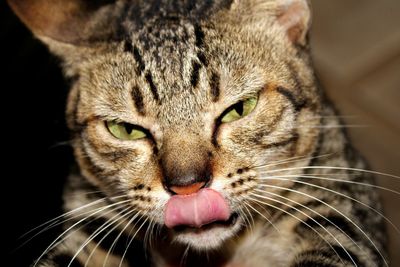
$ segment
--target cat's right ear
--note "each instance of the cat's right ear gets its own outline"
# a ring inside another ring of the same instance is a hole
[[[236,12],[234,19],[238,18],[239,23],[248,27],[255,31],[263,32],[267,28],[273,25],[278,25],[286,34],[286,35],[291,42],[297,45],[305,45],[307,42],[307,34],[309,30],[311,22],[311,17],[310,0],[234,0],[231,9]]]
[[[28,28],[38,37],[46,42],[53,40],[58,42],[76,45],[84,45],[91,41],[109,38],[113,33],[113,26],[111,14],[116,7],[111,1],[99,0],[101,1],[89,0],[7,0],[11,8]],[[101,22],[96,22],[96,18],[100,18],[100,15],[103,15]],[[107,25],[107,27],[100,27],[103,26]]]

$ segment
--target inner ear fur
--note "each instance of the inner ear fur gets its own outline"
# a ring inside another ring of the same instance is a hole
[[[282,4],[279,8],[278,15],[277,19],[279,24],[286,30],[288,37],[292,42],[303,45],[307,42],[306,38],[311,22],[311,16],[310,5],[309,1],[305,0],[278,0],[278,2],[282,2]]]

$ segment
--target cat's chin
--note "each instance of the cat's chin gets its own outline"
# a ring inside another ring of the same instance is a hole
[[[237,214],[233,214],[230,219],[226,222],[216,222],[203,226],[199,228],[185,227],[181,226],[173,229],[173,237],[175,242],[185,245],[189,245],[191,248],[199,250],[210,250],[215,249],[221,246],[226,241],[234,236],[241,228],[242,223],[242,219]]]

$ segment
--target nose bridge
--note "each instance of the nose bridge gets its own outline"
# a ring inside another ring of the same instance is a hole
[[[191,133],[184,133],[180,134],[176,131],[174,131],[172,136],[164,141],[163,148],[161,152],[161,162],[164,174],[164,182],[169,189],[171,186],[186,187],[198,183],[206,183],[210,178],[210,172],[208,155],[206,147],[198,135]]]

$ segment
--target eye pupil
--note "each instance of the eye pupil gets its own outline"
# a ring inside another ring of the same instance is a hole
[[[237,103],[234,107],[233,107],[237,113],[241,116],[243,116],[244,108],[244,103],[242,102]]]
[[[130,134],[131,134],[134,128],[134,125],[128,123],[124,123],[124,127],[127,133]]]
[[[224,112],[221,116],[221,122],[224,123],[235,121],[240,119],[250,114],[254,109],[257,103],[258,99],[257,97],[253,97],[239,102],[233,105]]]

